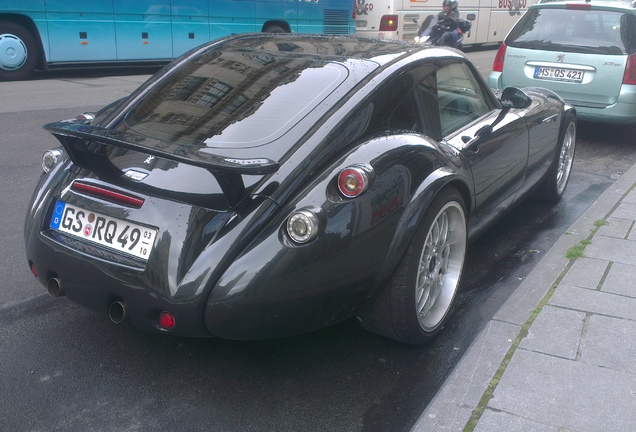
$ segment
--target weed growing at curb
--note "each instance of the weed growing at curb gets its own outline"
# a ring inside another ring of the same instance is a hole
[[[574,264],[574,260],[584,256],[583,252],[586,246],[590,244],[592,239],[602,226],[608,225],[607,220],[603,219],[594,222],[594,227],[587,238],[567,250],[566,256],[570,261],[552,285],[533,311],[528,319],[523,325],[521,330],[513,341],[509,349],[496,372],[482,396],[477,406],[473,411],[471,416],[464,428],[463,432],[473,432],[479,421],[490,400],[494,397],[494,393],[509,363],[521,342],[528,334],[530,328],[542,310],[548,303],[562,280]]]
[[[566,251],[566,258],[571,259],[569,260],[580,258],[585,256],[584,251],[586,246],[592,242],[588,239],[584,239],[578,244],[571,247]]]

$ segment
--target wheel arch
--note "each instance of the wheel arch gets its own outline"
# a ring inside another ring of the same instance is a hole
[[[269,20],[269,21],[264,22],[260,32],[266,32],[267,29],[271,27],[281,27],[287,33],[291,33],[291,29],[290,25],[286,21],[280,20]]]
[[[379,273],[376,289],[382,289],[394,272],[423,219],[427,209],[440,192],[449,187],[458,190],[464,201],[465,218],[468,223],[472,208],[472,199],[468,182],[457,172],[446,167],[442,167],[431,173],[413,195],[404,212],[395,231],[395,235],[387,252],[385,261]]]

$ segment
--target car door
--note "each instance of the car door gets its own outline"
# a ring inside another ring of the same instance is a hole
[[[476,211],[478,217],[491,216],[503,212],[514,200],[515,194],[524,181],[529,151],[529,144],[527,128],[523,119],[511,112],[495,125],[491,133],[484,139],[477,143],[471,141],[479,129],[486,125],[492,125],[502,110],[494,100],[491,92],[485,87],[475,71],[466,61],[455,61],[441,66],[436,73],[440,130],[442,139],[462,152],[467,160],[473,179]]]

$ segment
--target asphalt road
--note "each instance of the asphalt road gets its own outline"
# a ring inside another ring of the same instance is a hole
[[[463,284],[449,323],[435,342],[423,347],[406,346],[366,333],[353,319],[315,334],[275,341],[253,342],[175,338],[148,334],[125,325],[115,326],[104,316],[82,309],[63,298],[51,300],[31,275],[26,262],[22,240],[23,219],[40,170],[40,153],[58,143],[41,129],[41,125],[99,107],[130,92],[147,77],[148,70],[90,70],[40,74],[30,82],[0,83],[0,185],[0,263],[0,390],[0,431],[151,431],[160,430],[205,431],[408,431],[481,327],[563,232],[593,201],[636,161],[636,145],[623,139],[622,130],[601,125],[580,124],[577,154],[570,184],[562,203],[552,207],[533,201],[523,204],[469,248]],[[493,50],[468,53],[483,74],[488,73],[494,54]]]

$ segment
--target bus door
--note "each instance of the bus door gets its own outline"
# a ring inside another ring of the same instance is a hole
[[[117,53],[117,60],[173,59],[170,0],[114,0],[114,7]]]
[[[112,60],[116,58],[115,27],[113,21],[113,0],[92,0],[87,2],[70,2],[48,1],[46,7],[46,17],[48,21],[48,40],[56,43],[49,43],[48,51],[48,62],[62,62],[71,61],[75,62]]]
[[[209,0],[171,0],[171,16],[173,49],[172,56],[175,58],[188,51],[210,40],[210,31],[208,15],[209,7]]]

